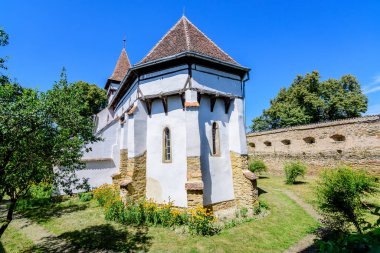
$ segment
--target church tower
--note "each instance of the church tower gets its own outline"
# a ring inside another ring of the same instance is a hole
[[[123,196],[134,199],[143,198],[150,198],[159,203],[173,201],[175,206],[184,207],[206,206],[216,211],[239,207],[252,207],[257,200],[256,176],[247,170],[247,150],[244,117],[244,87],[250,70],[239,64],[219,47],[184,16],[159,40],[159,41],[141,61],[135,65],[131,66],[124,48],[121,53],[113,75],[109,78],[105,87],[109,95],[109,105],[106,113],[102,112],[98,114],[99,120],[103,122],[104,115],[111,115],[112,119],[103,127],[97,129],[97,134],[106,140],[102,143],[96,143],[92,152],[114,161],[116,173],[112,175],[113,183],[119,185]]]
[[[107,90],[107,95],[109,103],[112,99],[116,91],[118,90],[120,83],[124,77],[127,73],[131,66],[128,56],[124,47],[121,52],[112,75],[108,78],[104,88]]]

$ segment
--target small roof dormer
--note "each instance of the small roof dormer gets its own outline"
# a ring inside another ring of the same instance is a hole
[[[119,84],[127,73],[131,65],[127,54],[125,48],[123,48],[121,52],[112,75],[108,78],[104,88],[105,88],[107,91],[111,83],[118,84]]]

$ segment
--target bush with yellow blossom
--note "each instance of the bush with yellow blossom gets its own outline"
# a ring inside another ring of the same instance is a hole
[[[212,212],[205,208],[199,207],[195,209],[186,210],[173,207],[173,202],[169,201],[168,203],[160,204],[155,203],[152,199],[144,199],[137,201],[128,201],[124,204],[122,201],[117,190],[111,185],[103,185],[95,190],[94,191],[94,197],[98,202],[100,206],[104,207],[105,213],[105,218],[119,223],[139,226],[143,225],[152,226],[158,226],[158,225],[166,227],[185,226],[189,227],[189,232],[193,234],[204,235],[212,235],[219,232],[221,230],[215,226],[215,222],[216,220]]]

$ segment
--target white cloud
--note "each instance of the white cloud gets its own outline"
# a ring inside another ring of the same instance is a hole
[[[376,104],[369,106],[367,112],[366,111],[365,115],[375,115],[380,114],[380,104]]]
[[[363,86],[363,93],[366,94],[372,93],[375,92],[380,91],[380,75],[376,76],[375,76],[372,82],[365,86]]]

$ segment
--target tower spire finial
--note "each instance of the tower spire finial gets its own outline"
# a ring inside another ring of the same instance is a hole
[[[183,7],[183,11],[182,16],[185,16],[186,7],[184,5]]]
[[[126,37],[124,34],[123,41],[123,48],[126,49]]]

